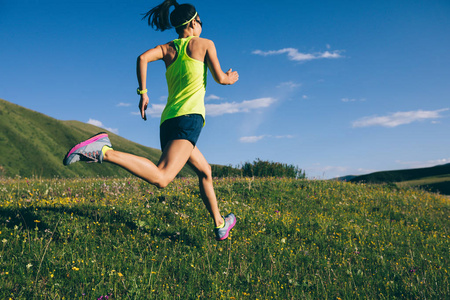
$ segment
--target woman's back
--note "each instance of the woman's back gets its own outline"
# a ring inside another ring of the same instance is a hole
[[[172,52],[167,57],[169,58],[168,62],[172,62],[167,66],[166,75],[169,94],[167,104],[161,116],[161,124],[168,119],[189,114],[200,114],[205,120],[205,115],[204,98],[206,90],[206,86],[207,70],[206,65],[203,61],[191,57],[188,53],[189,46],[194,49],[190,52],[199,55],[198,47],[192,47],[193,41],[199,38],[191,36],[185,38],[177,39],[169,43],[171,48],[175,48],[176,52],[175,57]],[[194,45],[199,45],[199,43],[194,43]]]
[[[192,37],[189,42],[186,49],[186,54],[190,57],[196,60],[206,63],[206,55],[208,46],[211,42],[210,40],[198,37]],[[178,53],[176,49],[175,45],[173,41],[160,46],[163,53],[163,60],[167,68],[175,61],[178,56]]]

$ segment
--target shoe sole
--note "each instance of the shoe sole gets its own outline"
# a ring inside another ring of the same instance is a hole
[[[230,227],[227,231],[224,237],[220,238],[216,238],[217,241],[222,241],[228,238],[229,234],[229,233],[233,228],[235,225],[237,220],[236,219],[235,217],[234,221]]]
[[[91,143],[92,143],[105,137],[108,137],[108,134],[105,132],[101,132],[82,142],[74,146],[66,155],[64,159],[64,161],[72,154],[79,149],[88,145]]]

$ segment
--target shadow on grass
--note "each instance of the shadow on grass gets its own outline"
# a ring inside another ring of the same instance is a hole
[[[0,208],[0,226],[12,229],[17,228],[22,228],[26,230],[36,230],[44,234],[52,231],[56,229],[53,236],[53,241],[58,241],[61,235],[58,233],[57,224],[62,220],[69,220],[74,216],[87,219],[92,223],[99,223],[104,226],[96,233],[100,235],[106,226],[113,235],[120,227],[122,235],[132,234],[137,231],[155,238],[166,239],[172,242],[182,240],[185,245],[192,246],[199,246],[199,244],[189,233],[185,228],[181,228],[169,230],[161,230],[147,226],[141,227],[136,224],[126,212],[120,211],[113,214],[108,211],[104,211],[100,212],[95,209],[84,207],[76,208],[54,207],[41,207],[37,210],[35,206],[25,208]]]
[[[433,192],[434,193],[438,193],[444,195],[450,195],[450,182],[446,181],[448,182],[444,182],[429,184],[421,186],[420,187],[427,191]]]

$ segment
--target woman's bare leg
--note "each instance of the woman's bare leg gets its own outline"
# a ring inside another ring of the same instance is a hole
[[[222,225],[223,219],[220,213],[218,206],[216,197],[213,186],[212,174],[210,166],[202,154],[196,146],[192,152],[189,159],[189,164],[193,167],[197,174],[199,178],[199,185],[202,199],[206,207],[214,221],[216,227]]]
[[[216,197],[213,186],[211,167],[197,147],[193,148],[192,143],[186,140],[174,140],[169,143],[164,150],[158,165],[156,165],[146,158],[123,152],[112,150],[107,151],[104,156],[103,160],[117,165],[127,170],[131,173],[156,186],[162,188],[166,187],[176,176],[187,162],[194,168],[199,178],[199,186],[202,199],[206,207],[214,221],[216,227],[223,224],[223,219],[219,210]]]
[[[182,169],[188,160],[194,148],[193,147],[192,143],[186,140],[174,140],[169,142],[164,150],[159,162],[157,166],[146,158],[123,152],[112,150],[107,151],[104,156],[103,160],[117,165],[127,170],[136,176],[160,188],[166,187]]]

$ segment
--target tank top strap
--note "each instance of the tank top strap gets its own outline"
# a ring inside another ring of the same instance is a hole
[[[186,38],[182,38],[174,40],[173,41],[174,45],[177,52],[179,58],[180,57],[188,54],[186,50],[190,40],[195,36],[190,36]]]

